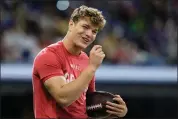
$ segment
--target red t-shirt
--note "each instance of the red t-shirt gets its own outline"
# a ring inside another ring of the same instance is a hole
[[[62,41],[53,44],[43,49],[36,57],[34,61],[33,68],[33,82],[32,80],[33,88],[33,92],[34,98],[33,96],[34,104],[34,108],[35,118],[87,118],[86,109],[86,93],[87,91],[91,92],[95,91],[95,78],[92,79],[89,86],[81,95],[79,99],[78,99],[69,106],[63,108],[59,106],[55,100],[47,91],[44,86],[44,82],[50,78],[54,76],[65,76],[66,78],[66,82],[70,82],[76,79],[80,74],[84,68],[88,65],[88,61],[89,59],[87,55],[83,52],[82,51],[80,55],[73,55],[68,52],[64,46]]]

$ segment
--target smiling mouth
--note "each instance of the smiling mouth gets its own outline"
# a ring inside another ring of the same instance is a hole
[[[86,42],[89,42],[90,40],[84,37],[81,38]]]

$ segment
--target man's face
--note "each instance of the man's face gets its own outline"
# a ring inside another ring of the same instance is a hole
[[[86,47],[89,46],[95,39],[98,31],[98,27],[92,25],[89,18],[87,17],[84,18],[80,19],[79,21],[75,23],[72,21],[70,21],[69,25],[69,29],[72,35],[73,41],[74,44],[78,47],[82,49],[88,48]]]

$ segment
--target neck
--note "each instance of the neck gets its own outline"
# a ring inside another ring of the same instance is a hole
[[[69,31],[64,38],[63,41],[63,43],[68,52],[72,54],[73,55],[79,55],[81,53],[81,49],[77,47],[74,43],[72,39],[72,36],[70,36]]]

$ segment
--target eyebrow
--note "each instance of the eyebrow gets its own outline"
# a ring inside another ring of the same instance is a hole
[[[82,24],[85,26],[90,27],[90,25],[85,23],[86,24]]]
[[[89,27],[90,28],[92,27],[88,24],[86,23],[82,25]],[[95,29],[93,30],[97,32],[100,30],[97,28]]]

